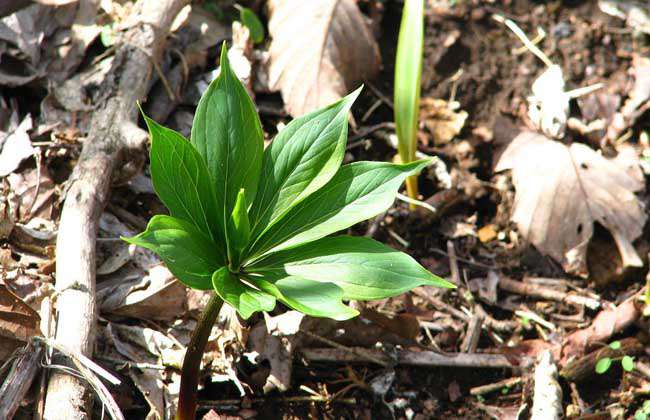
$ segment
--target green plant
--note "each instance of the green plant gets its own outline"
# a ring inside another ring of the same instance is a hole
[[[595,366],[595,371],[599,374],[603,374],[608,371],[614,361],[620,360],[623,369],[628,372],[632,371],[634,368],[634,358],[628,355],[623,355],[623,356],[614,358],[608,357],[603,357],[598,360]],[[618,351],[621,349],[621,345],[620,341],[615,341],[609,344],[609,346],[612,350]]]
[[[215,291],[193,335],[184,360],[177,418],[190,420],[194,414],[200,361],[209,333],[223,301],[234,307],[244,319],[256,312],[273,310],[277,301],[308,315],[343,320],[359,315],[357,311],[344,304],[344,300],[380,299],[397,295],[420,285],[453,287],[450,283],[430,273],[409,256],[368,238],[347,236],[328,236],[385,211],[391,204],[404,179],[430,164],[426,159],[402,165],[381,162],[358,162],[341,166],[347,140],[348,111],[360,90],[331,105],[291,121],[264,151],[262,127],[253,103],[230,68],[224,44],[221,55],[221,74],[211,84],[199,102],[189,140],[144,116],[152,141],[150,159],[151,174],[155,191],[171,214],[153,216],[145,232],[124,240],[155,251],[177,278],[191,288]]]
[[[240,22],[249,29],[251,38],[255,44],[261,43],[264,39],[265,35],[264,27],[262,23],[257,16],[251,9],[243,7],[236,5],[240,13]]]
[[[645,400],[642,406],[636,411],[634,416],[634,420],[647,420],[650,415],[650,400]]]
[[[417,142],[420,94],[421,89],[420,84],[422,69],[424,29],[424,0],[405,0],[399,34],[395,67],[394,94],[394,116],[398,141],[398,151],[402,163],[414,162],[417,148]],[[407,179],[407,193],[413,199],[417,199],[418,191],[417,176],[412,176]]]

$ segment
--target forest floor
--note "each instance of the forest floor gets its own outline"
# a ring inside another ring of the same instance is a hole
[[[633,1],[427,1],[419,152],[438,157],[444,164],[419,176],[420,197],[437,211],[397,202],[389,211],[350,229],[352,234],[369,236],[415,257],[424,267],[458,285],[453,291],[422,287],[399,297],[356,305],[362,316],[346,322],[300,318],[280,307],[266,317],[258,315],[244,322],[228,311],[222,312],[204,358],[204,386],[199,395],[200,414],[204,419],[295,418],[421,419],[436,418],[529,418],[537,392],[534,375],[554,376],[536,367],[538,356],[549,350],[560,373],[550,391],[559,393],[563,416],[583,419],[638,418],[650,396],[650,318],[644,316],[642,294],[648,272],[650,229],[646,222],[650,200],[645,184],[650,176],[650,10],[639,1],[639,20],[632,22],[603,12],[606,2],[625,10]],[[23,22],[41,30],[51,51],[24,30],[11,41],[10,15],[0,23],[0,281],[43,317],[43,302],[53,297],[56,235],[68,178],[79,159],[96,101],[102,100],[101,85],[109,70],[99,64],[116,52],[102,29],[127,15],[127,6],[94,15],[96,33],[70,62],[54,59],[67,40],[60,32],[71,25],[64,12],[39,11],[51,6],[35,5]],[[115,181],[100,221],[97,242],[97,303],[99,310],[93,361],[117,375],[122,384],[108,388],[127,418],[170,418],[178,390],[180,361],[207,294],[180,286],[154,255],[118,240],[142,230],[153,215],[167,212],[153,192],[146,161]],[[198,42],[180,27],[172,38],[142,107],[160,122],[188,135],[199,92],[217,66],[221,40],[230,36],[231,2],[224,2],[221,20],[210,14],[216,2],[196,2],[194,28],[209,24],[208,34]],[[368,81],[354,108],[345,162],[367,160],[390,161],[395,158],[392,92],[395,56],[402,2],[358,1],[376,37],[383,65],[377,77]],[[537,46],[562,70],[567,90],[603,83],[604,88],[573,100],[565,136],[552,141],[563,146],[559,154],[524,143],[519,151],[508,148],[521,132],[537,130],[527,110],[532,85],[546,68],[494,14],[513,20],[532,40],[541,28],[546,34]],[[252,86],[267,140],[290,118],[280,94]],[[595,152],[574,169],[581,189],[567,181],[559,163],[577,143]],[[31,418],[43,393],[36,380],[15,418]],[[26,138],[25,157],[2,149],[8,136]],[[596,215],[599,205],[630,217],[616,225]],[[0,365],[25,340],[0,340]],[[270,14],[261,1],[245,2],[267,23]],[[181,94],[170,105],[161,74]],[[266,44],[261,43],[250,56],[255,74]],[[604,374],[595,373],[597,363],[608,356],[614,361]],[[623,191],[609,181],[621,176],[635,186]],[[625,354],[634,358],[634,368],[628,373],[619,362]],[[16,328],[15,322],[0,313],[0,328]],[[557,179],[557,184],[542,190],[546,178]],[[94,414],[100,419],[103,405],[97,400]],[[580,247],[556,249],[580,239]],[[4,212],[10,205],[15,214],[11,222]],[[531,176],[532,166],[543,172]]]

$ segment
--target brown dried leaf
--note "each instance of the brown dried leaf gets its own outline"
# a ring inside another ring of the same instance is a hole
[[[98,288],[98,301],[102,312],[123,316],[152,320],[169,320],[174,319],[186,311],[187,305],[186,301],[187,297],[186,288],[174,278],[167,268],[161,265],[150,267],[147,274],[143,275],[138,267],[126,272],[121,271],[107,281],[102,282]]]
[[[43,165],[20,173],[12,173],[7,178],[10,189],[16,196],[15,216],[16,220],[27,220],[36,217],[51,221],[53,213],[56,199],[56,187],[54,182],[50,176],[47,167]]]
[[[525,238],[541,252],[559,261],[568,273],[587,275],[586,256],[587,245],[593,233],[593,225],[596,221],[610,231],[615,240],[625,266],[642,266],[642,262],[632,243],[642,232],[647,216],[635,193],[644,189],[644,181],[640,171],[637,156],[633,153],[622,152],[616,159],[607,159],[584,144],[574,143],[568,146],[533,132],[522,132],[512,141],[498,161],[495,171],[512,170],[513,185],[517,191],[512,218]]]
[[[25,341],[34,336],[39,334],[39,328],[40,318],[37,312],[35,311],[19,297],[9,290],[4,284],[0,284],[0,336],[17,339]]]
[[[33,127],[31,115],[28,114],[18,126],[8,134],[5,139],[4,133],[0,132],[0,177],[6,176],[18,168],[22,161],[35,154],[36,150],[32,147],[30,137],[28,133]]]
[[[281,90],[287,111],[294,116],[298,116],[334,102],[353,89],[362,81],[371,78],[379,71],[380,57],[377,44],[363,16],[354,0],[271,0],[269,4],[270,13],[269,32],[273,39],[270,48],[269,84],[273,90]]]
[[[10,291],[4,284],[0,284],[0,362],[5,360],[17,348],[34,336],[40,334],[39,324],[40,320],[38,313],[31,308],[19,297]]]
[[[422,98],[420,106],[420,118],[433,138],[434,145],[439,146],[446,144],[459,134],[463,127],[468,116],[467,112],[460,109],[460,104],[457,102],[448,102],[442,99],[426,98]]]

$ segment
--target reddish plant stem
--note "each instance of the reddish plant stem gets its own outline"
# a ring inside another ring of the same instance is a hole
[[[197,390],[202,356],[213,325],[223,304],[223,300],[217,295],[213,294],[203,312],[193,333],[183,361],[178,407],[176,415],[176,420],[194,420],[196,411],[197,401]]]

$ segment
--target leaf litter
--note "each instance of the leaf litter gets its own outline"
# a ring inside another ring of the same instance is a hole
[[[431,271],[459,281],[460,291],[441,293],[423,287],[408,296],[381,300],[359,309],[363,317],[343,323],[313,322],[280,312],[243,323],[225,312],[213,330],[204,362],[205,381],[200,396],[207,410],[235,417],[376,417],[388,411],[403,417],[457,418],[513,415],[535,397],[528,377],[523,387],[473,398],[472,388],[506,379],[516,371],[392,366],[393,371],[368,360],[366,350],[389,356],[434,348],[442,354],[456,353],[477,324],[479,339],[475,357],[488,353],[506,354],[515,364],[523,355],[533,357],[550,348],[559,369],[571,356],[586,360],[598,350],[598,341],[631,337],[641,330],[638,293],[647,270],[647,195],[639,158],[648,148],[647,44],[634,33],[644,32],[644,6],[632,1],[602,1],[570,8],[549,4],[471,4],[428,1],[419,151],[440,156],[449,170],[446,186],[430,173],[423,177],[422,199],[436,208],[436,213],[409,213],[402,203],[349,233],[370,236],[410,253]],[[1,279],[14,294],[37,309],[47,300],[53,283],[54,245],[60,206],[58,201],[88,130],[88,117],[112,66],[112,49],[100,45],[97,34],[107,26],[117,36],[132,8],[129,3],[101,1],[97,12],[80,10],[76,1],[58,8],[38,4],[2,21],[0,80],[3,85],[1,115],[10,115],[15,127],[29,116],[33,126],[22,136],[22,146],[42,149],[42,170],[26,151],[22,159],[11,153],[12,168],[0,187]],[[267,139],[292,116],[340,98],[363,82],[370,82],[354,115],[362,125],[350,131],[362,147],[350,149],[345,160],[389,160],[394,153],[386,140],[390,138],[392,66],[400,8],[388,2],[321,1],[322,15],[310,3],[274,0],[253,11],[268,24],[269,39],[240,57],[250,61],[251,76]],[[125,247],[114,239],[139,230],[138,224],[162,212],[146,169],[126,184],[114,185],[110,209],[103,214],[97,258],[100,314],[97,362],[133,382],[111,390],[132,418],[172,418],[179,382],[176,368],[206,295],[183,288],[153,254]],[[171,125],[189,128],[200,89],[217,65],[218,43],[231,32],[229,22],[206,8],[193,6],[188,19],[183,20],[156,76],[158,88],[171,67],[178,67],[180,99],[169,111]],[[532,39],[559,67],[564,91],[603,82],[606,87],[569,103],[564,134],[531,123],[529,100],[537,77],[550,69],[520,48],[514,37],[490,18],[492,12],[511,17],[527,33],[546,33],[541,40]],[[566,414],[588,407],[602,414],[618,403],[631,416],[637,406],[625,398],[648,388],[648,378],[633,370],[624,381],[574,386],[562,402]],[[360,363],[338,364],[305,359],[300,349],[333,349],[332,342]],[[281,94],[271,95],[259,85],[265,58],[270,61],[269,86]],[[185,63],[173,49],[199,51],[205,58]],[[617,285],[596,282],[602,270],[621,273]],[[581,298],[598,298],[599,310],[579,304]],[[388,405],[374,403],[373,388]],[[649,363],[646,355],[639,355],[634,363]],[[511,130],[497,122],[505,119],[515,126]]]

